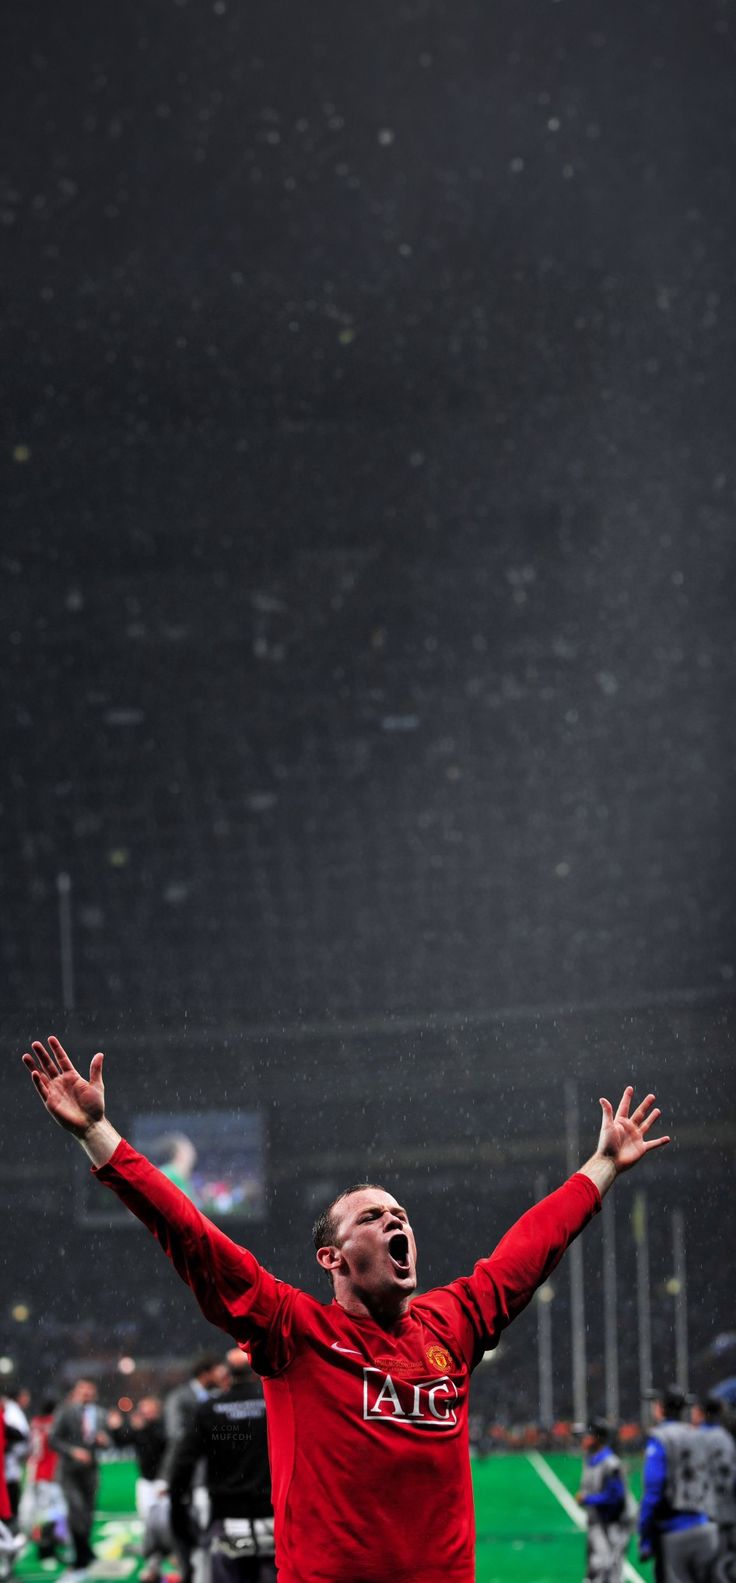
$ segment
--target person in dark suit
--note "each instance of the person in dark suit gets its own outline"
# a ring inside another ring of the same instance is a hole
[[[49,1434],[49,1445],[59,1453],[59,1481],[67,1504],[69,1527],[74,1550],[74,1565],[71,1576],[83,1574],[96,1555],[90,1541],[98,1484],[98,1455],[101,1448],[109,1446],[110,1440],[103,1426],[105,1415],[97,1403],[97,1388],[94,1381],[82,1377],[76,1383],[54,1416]]]
[[[190,1515],[189,1500],[195,1467],[204,1458],[205,1482],[210,1502],[210,1525],[205,1538],[210,1558],[210,1583],[275,1583],[273,1520],[265,1406],[262,1387],[245,1349],[234,1348],[227,1355],[228,1378],[225,1389],[198,1407],[191,1427],[180,1443],[171,1467],[170,1485],[172,1529],[175,1535],[196,1543],[198,1536]]]
[[[166,1439],[166,1446],[159,1477],[165,1484],[169,1485],[171,1469],[179,1447],[194,1421],[198,1407],[209,1400],[209,1392],[218,1385],[219,1360],[212,1354],[206,1353],[195,1359],[192,1365],[190,1377],[168,1394],[164,1403],[163,1426]],[[174,1534],[175,1551],[180,1570],[182,1583],[191,1583],[192,1573],[193,1547],[183,1534]]]
[[[218,1379],[219,1361],[213,1354],[206,1353],[194,1360],[189,1378],[169,1392],[164,1401],[163,1426],[166,1439],[166,1451],[161,1469],[160,1476],[168,1481],[168,1473],[179,1442],[187,1432],[194,1420],[198,1406],[209,1399],[209,1392],[216,1387]]]

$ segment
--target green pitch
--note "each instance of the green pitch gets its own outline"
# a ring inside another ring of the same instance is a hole
[[[477,1536],[477,1583],[578,1583],[584,1576],[584,1536],[527,1456],[522,1454],[493,1456],[473,1466]],[[135,1582],[139,1566],[137,1550],[138,1527],[133,1519],[135,1472],[132,1462],[114,1462],[102,1466],[98,1517],[93,1538],[98,1556],[91,1576],[102,1583]],[[14,1571],[20,1583],[54,1583],[61,1569],[50,1563],[41,1568],[35,1556],[35,1546],[30,1545]],[[580,1458],[552,1453],[544,1458],[547,1467],[571,1494],[579,1486]],[[640,1483],[637,1468],[630,1475],[635,1494],[639,1497]]]
[[[475,1493],[477,1542],[477,1583],[578,1583],[585,1575],[585,1537],[525,1455],[495,1456],[474,1464],[473,1477]],[[580,1458],[548,1453],[543,1460],[572,1496],[578,1487],[581,1464]],[[638,1499],[640,1483],[638,1469],[630,1471],[630,1482]],[[633,1560],[635,1547],[632,1543],[628,1559]]]

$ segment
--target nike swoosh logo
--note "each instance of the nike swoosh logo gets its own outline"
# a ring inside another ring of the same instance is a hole
[[[355,1349],[346,1348],[341,1346],[336,1342],[331,1344],[331,1349],[344,1353],[348,1353],[353,1355],[360,1356],[361,1354]]]

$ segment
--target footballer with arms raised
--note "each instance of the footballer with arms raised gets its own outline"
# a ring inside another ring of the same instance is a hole
[[[195,1295],[205,1316],[250,1350],[254,1369],[262,1376],[267,1406],[279,1583],[473,1583],[474,1530],[467,1419],[470,1373],[528,1301],[596,1211],[617,1176],[669,1139],[646,1137],[660,1113],[649,1094],[631,1111],[633,1089],[627,1087],[615,1115],[609,1101],[601,1098],[602,1124],[596,1152],[569,1180],[523,1215],[473,1273],[416,1297],[416,1245],[407,1212],[384,1187],[362,1184],[340,1195],[315,1224],[316,1259],[333,1280],[333,1301],[327,1305],[271,1275],[246,1251],[210,1222],[172,1182],[122,1139],[105,1116],[101,1053],[93,1057],[87,1082],[53,1036],[22,1057],[49,1115],[81,1142],[98,1176],[151,1231]]]

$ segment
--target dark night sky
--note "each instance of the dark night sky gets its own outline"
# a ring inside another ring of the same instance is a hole
[[[78,1224],[86,1169],[29,1094],[17,1058],[31,1036],[57,1030],[75,1053],[108,1048],[111,1112],[123,1129],[140,1109],[259,1106],[267,1125],[269,1220],[253,1234],[256,1254],[288,1279],[316,1279],[305,1228],[316,1206],[351,1179],[388,1177],[415,1208],[427,1277],[445,1280],[486,1250],[537,1189],[565,1172],[565,1077],[578,1080],[583,1149],[597,1124],[597,1094],[655,1085],[676,1141],[646,1168],[651,1218],[655,1370],[673,1372],[670,1208],[686,1207],[693,1378],[734,1371],[711,1346],[733,1323],[733,1276],[721,1233],[731,1209],[734,1125],[736,651],[734,637],[736,0],[376,0],[364,7],[327,0],[128,0],[120,6],[28,0],[7,12],[0,48],[0,310],[2,681],[0,1000],[8,1080],[2,1129],[0,1346],[33,1378],[55,1358],[190,1346],[200,1324],[156,1251]],[[498,1411],[534,1411],[530,1312],[497,1372]],[[70,874],[76,1014],[62,1008],[56,876]],[[635,1334],[628,1186],[619,1191],[621,1338]],[[599,1234],[585,1239],[591,1366],[600,1360]],[[557,1402],[569,1395],[565,1280],[554,1325]],[[635,1349],[622,1350],[623,1399],[637,1401]],[[22,1297],[34,1317],[21,1336],[9,1307]]]
[[[76,997],[86,1007],[240,1006],[250,1019],[372,1015],[731,993],[736,965],[734,889],[734,193],[736,6],[729,0],[538,3],[418,0],[366,6],[185,0],[66,7],[29,1],[5,20],[1,189],[3,482],[3,1003],[59,1003],[56,874],[72,875]]]

